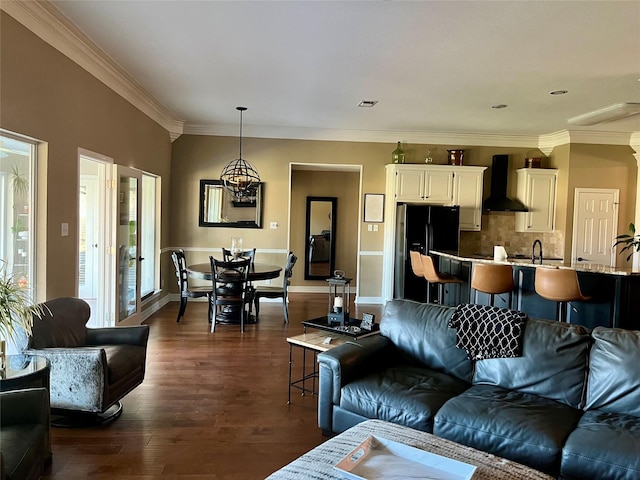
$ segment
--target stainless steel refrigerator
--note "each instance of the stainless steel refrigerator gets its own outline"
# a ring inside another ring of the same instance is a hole
[[[459,206],[416,205],[412,204],[398,204],[396,215],[396,242],[394,280],[394,298],[404,298],[423,302],[427,301],[427,283],[423,278],[419,278],[414,275],[411,266],[409,251],[416,250],[423,254],[429,254],[431,250],[458,252],[460,232],[459,225]]]

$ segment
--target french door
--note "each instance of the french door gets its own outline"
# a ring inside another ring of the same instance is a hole
[[[142,171],[118,165],[117,170],[117,207],[115,241],[115,250],[117,279],[116,284],[116,324],[139,324],[141,311],[141,289],[140,285],[141,273],[141,262],[145,259],[140,255],[141,197]]]
[[[113,195],[113,179],[114,170],[112,159],[86,151],[81,151],[79,161],[79,177],[78,247],[77,296],[83,299],[91,306],[91,315],[87,326],[99,328],[113,325],[113,281],[107,281],[113,278],[113,266],[110,260],[111,234]]]

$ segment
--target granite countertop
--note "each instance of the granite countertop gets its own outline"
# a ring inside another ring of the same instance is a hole
[[[543,263],[532,264],[530,256],[518,255],[508,257],[505,261],[495,261],[492,254],[485,254],[477,252],[458,252],[442,250],[441,251],[431,250],[432,254],[438,255],[463,261],[499,264],[504,264],[528,267],[544,267],[571,268],[581,272],[586,272],[625,276],[636,275],[640,275],[640,272],[632,272],[631,268],[622,268],[612,267],[605,265],[582,262],[573,263],[565,262],[559,258],[543,258]]]

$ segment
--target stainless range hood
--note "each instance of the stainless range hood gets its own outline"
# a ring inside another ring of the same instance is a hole
[[[529,210],[519,201],[507,197],[508,165],[508,155],[494,155],[492,164],[490,197],[485,200],[483,204],[483,210],[489,211],[510,212],[525,212]]]

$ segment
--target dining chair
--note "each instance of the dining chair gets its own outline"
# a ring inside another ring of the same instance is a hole
[[[178,285],[180,289],[180,305],[176,322],[177,320],[178,323],[185,312],[188,298],[193,298],[210,297],[213,289],[209,286],[189,286],[185,255],[184,250],[180,249],[172,252],[171,257],[174,264]],[[211,320],[212,313],[211,306],[211,302],[209,301],[208,319]]]
[[[249,315],[251,315],[251,312],[254,298],[255,290],[252,280],[248,282],[247,300],[249,304]],[[251,260],[250,264],[252,267],[255,261],[256,248],[252,249],[247,249],[240,252],[239,258],[248,258]],[[224,262],[234,261],[237,257],[232,254],[231,250],[224,247],[222,247],[222,252]]]
[[[257,321],[259,317],[259,302],[260,298],[282,298],[285,324],[289,322],[288,315],[288,307],[287,303],[288,297],[288,288],[289,286],[293,268],[297,260],[297,256],[293,252],[289,252],[285,266],[283,277],[283,283],[281,287],[275,286],[262,286],[262,285],[255,287],[254,299],[256,316]]]
[[[250,258],[242,258],[232,261],[218,260],[210,256],[212,279],[212,293],[210,297],[210,303],[212,310],[211,332],[215,332],[216,324],[223,319],[234,319],[239,316],[242,332],[245,332],[245,324],[249,314],[247,307],[249,297],[247,296],[248,284],[248,273],[251,262]]]

